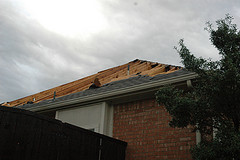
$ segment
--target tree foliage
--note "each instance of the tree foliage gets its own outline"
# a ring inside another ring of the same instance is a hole
[[[194,72],[198,74],[198,77],[194,86],[191,90],[185,91],[169,86],[164,87],[156,93],[157,100],[159,104],[163,104],[172,117],[170,124],[173,127],[186,127],[190,125],[194,126],[194,131],[199,130],[202,135],[205,135],[200,143],[196,147],[192,149],[192,155],[194,159],[236,159],[240,158],[240,75],[240,32],[237,28],[236,24],[232,24],[233,17],[226,15],[225,19],[216,20],[216,28],[208,21],[206,29],[210,34],[210,39],[213,45],[219,50],[220,60],[214,61],[210,59],[198,58],[193,55],[185,45],[183,40],[179,40],[179,48],[175,47],[181,58],[186,70]],[[211,138],[214,130],[216,132],[216,136],[209,139],[209,135]]]

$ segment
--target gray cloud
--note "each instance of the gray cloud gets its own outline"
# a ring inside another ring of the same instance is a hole
[[[210,45],[208,33],[204,29],[206,20],[213,22],[218,19],[224,17],[226,13],[230,13],[235,18],[235,22],[240,26],[240,5],[237,0],[225,1],[214,0],[196,1],[185,0],[181,1],[173,0],[135,0],[121,1],[101,0],[102,11],[108,23],[108,27],[100,33],[92,34],[87,40],[81,37],[70,38],[59,35],[48,30],[42,26],[36,21],[21,13],[18,7],[9,1],[0,1],[0,72],[0,102],[13,100],[22,97],[65,83],[72,81],[108,68],[126,63],[137,58],[171,64],[180,65],[180,59],[172,46],[176,46],[180,38],[184,38],[186,44],[196,56],[211,57],[214,59],[218,59],[217,50]]]

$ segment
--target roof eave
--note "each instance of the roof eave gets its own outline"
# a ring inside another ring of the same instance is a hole
[[[182,82],[189,80],[194,79],[198,76],[197,75],[196,73],[191,72],[191,73],[186,74],[173,77],[156,81],[145,83],[125,88],[117,89],[113,91],[109,91],[101,94],[102,95],[96,94],[95,94],[87,96],[79,97],[62,101],[46,104],[38,106],[28,107],[27,110],[38,112],[40,112],[50,110],[67,108],[67,107],[78,104],[76,105],[80,106],[84,104],[85,105],[91,103],[96,103],[100,101],[110,100],[117,96],[130,94],[143,91],[152,90],[154,89],[157,90],[162,86],[169,84],[173,84],[173,85],[177,83]]]

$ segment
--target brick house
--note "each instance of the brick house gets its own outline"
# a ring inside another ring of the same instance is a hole
[[[180,67],[139,60],[137,59],[126,64],[105,70],[98,73],[64,85],[60,86],[20,99],[3,104],[7,106],[16,106],[28,110],[37,112],[75,125],[81,127],[118,139],[122,140],[128,143],[126,154],[126,160],[145,159],[191,159],[191,155],[189,151],[192,145],[195,145],[199,135],[192,132],[190,128],[178,129],[180,128],[171,128],[168,124],[171,118],[163,106],[158,105],[155,100],[155,94],[158,89],[165,85],[170,84],[180,88],[187,89],[191,82],[197,75],[194,73],[186,71]]]

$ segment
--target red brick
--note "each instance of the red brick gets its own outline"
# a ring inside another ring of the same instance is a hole
[[[149,100],[144,100],[114,105],[113,137],[127,142],[128,142],[128,145],[126,153],[126,160],[154,159],[170,159],[174,160],[181,159],[191,159],[191,155],[189,149],[196,143],[195,134],[191,132],[191,127],[183,129],[175,128],[171,128],[168,124],[171,118],[164,107],[158,105],[154,99],[147,99]]]

